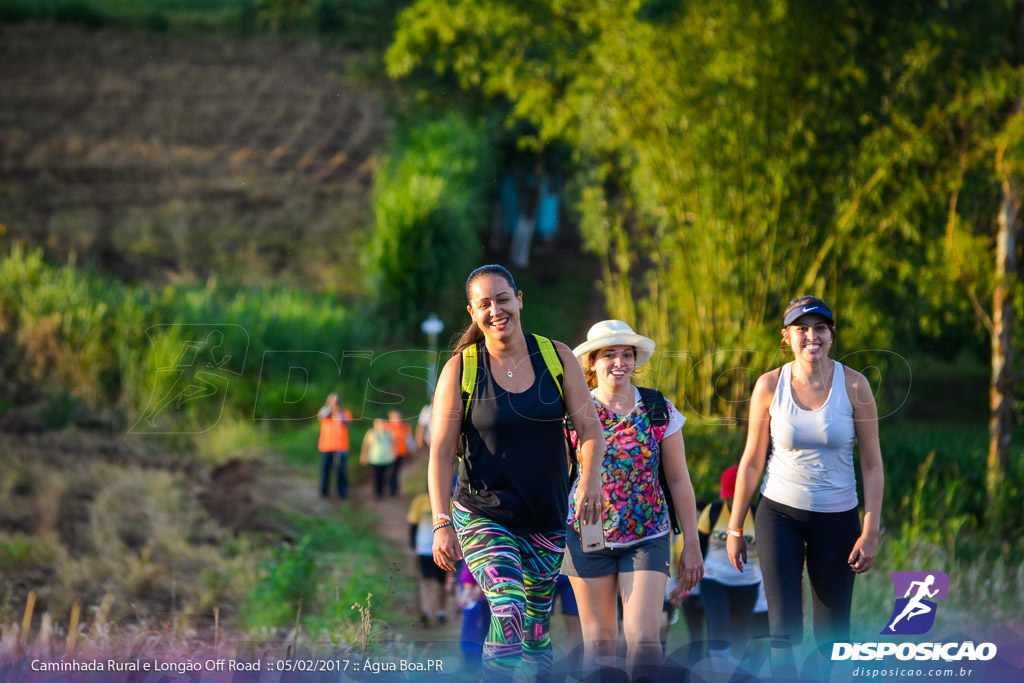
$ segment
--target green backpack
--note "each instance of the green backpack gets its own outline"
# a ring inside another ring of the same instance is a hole
[[[470,403],[476,382],[478,367],[478,360],[477,345],[474,344],[462,350],[462,369],[461,390],[463,406],[463,419],[468,418]],[[545,365],[555,381],[559,393],[564,405],[565,398],[563,390],[564,370],[559,356],[551,341],[545,337],[533,334],[533,336],[537,342]]]
[[[473,344],[461,352],[462,369],[461,384],[461,392],[463,407],[463,420],[468,419],[470,404],[476,384],[479,363],[477,345]],[[565,413],[565,399],[563,387],[564,379],[564,368],[560,357],[550,339],[533,333],[545,365],[554,380],[563,404],[563,413]],[[577,458],[576,449],[569,436],[571,423],[565,414],[563,427],[572,464],[569,480],[575,480],[577,469]],[[466,452],[467,446],[464,431],[459,443],[457,455],[461,456]]]

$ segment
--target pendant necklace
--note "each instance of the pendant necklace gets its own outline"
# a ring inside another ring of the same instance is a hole
[[[505,369],[506,373],[509,378],[513,378],[513,371],[510,369]],[[499,366],[501,366],[503,370],[504,368],[505,370],[504,365],[494,354],[490,354],[498,361]]]

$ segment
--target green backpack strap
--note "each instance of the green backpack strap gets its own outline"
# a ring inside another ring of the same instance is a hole
[[[478,370],[479,356],[477,345],[472,345],[462,350],[461,394],[463,405],[463,421],[467,420],[472,396],[475,389]],[[561,360],[551,340],[545,337],[533,334],[546,367],[554,380],[561,399],[565,406],[565,399],[563,387],[564,377],[564,370]],[[564,429],[567,444],[573,464],[573,471],[570,478],[575,478],[576,459],[576,450],[570,439],[567,425],[571,424],[566,416]],[[460,444],[464,450],[466,444]]]
[[[478,366],[478,358],[477,345],[474,344],[462,350],[462,367],[461,390],[462,400],[464,409],[463,420],[468,418],[469,407],[472,394],[475,388]]]
[[[561,360],[551,340],[545,337],[534,334],[537,343],[546,367],[554,379],[564,405],[565,399],[563,388],[564,372]]]
[[[556,349],[550,339],[534,334],[537,343],[546,367],[554,380],[563,403],[563,431],[571,463],[570,480],[575,481],[578,471],[578,458],[576,446],[572,442],[571,433],[573,429],[568,413],[568,407],[566,403],[563,386],[564,380],[564,367]]]
[[[461,394],[463,401],[463,420],[467,419],[472,395],[476,385],[479,355],[477,345],[472,345],[462,350]],[[546,367],[554,380],[563,404],[565,400],[563,387],[564,375],[564,370],[556,349],[550,339],[539,335],[533,335],[536,340]]]

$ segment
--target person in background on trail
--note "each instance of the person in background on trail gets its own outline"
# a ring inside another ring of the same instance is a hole
[[[367,431],[362,442],[361,455],[361,463],[373,467],[374,496],[377,501],[383,500],[387,474],[394,461],[393,438],[385,420],[379,418],[374,420],[373,428]]]
[[[332,467],[337,469],[336,493],[339,499],[346,499],[348,486],[347,467],[347,459],[349,448],[348,426],[352,419],[351,412],[343,409],[336,393],[330,393],[325,404],[318,412],[320,424],[319,449],[321,457],[320,495],[325,498],[329,496],[329,485]]]
[[[665,625],[662,635],[662,643],[667,653],[667,625],[678,621],[678,615],[674,610],[681,611],[686,626],[689,643],[687,658],[690,669],[705,656],[704,649],[706,645],[705,634],[706,617],[700,594],[700,582],[690,591],[676,591],[675,586],[678,581],[678,571],[674,568],[678,566],[684,543],[683,535],[674,535],[671,543],[673,567],[673,573],[670,581],[671,587],[666,588],[666,601],[670,608],[665,616]],[[697,515],[703,507],[702,503],[696,507]]]
[[[414,437],[414,441],[417,451],[429,447],[430,439],[430,428],[431,412],[432,406],[428,402],[421,410],[417,419],[417,424]]]
[[[475,669],[482,665],[483,648],[491,618],[489,608],[484,594],[464,561],[460,561],[457,576],[456,601],[462,612],[462,622],[460,640],[460,648],[466,664]]]
[[[759,558],[767,598],[773,653],[782,662],[792,662],[792,647],[801,643],[803,635],[803,603],[802,574],[806,562],[813,598],[814,631],[818,643],[849,640],[852,596],[855,575],[870,570],[876,558],[883,491],[883,465],[878,433],[877,410],[872,390],[864,376],[828,357],[837,335],[832,309],[821,298],[806,296],[791,300],[783,315],[782,348],[791,350],[794,360],[759,377],[752,392],[747,440],[740,463],[728,529],[727,550],[731,562],[739,571],[747,571],[748,555],[744,524],[754,492],[765,466],[769,440],[771,449],[755,519]],[[858,442],[866,513],[860,521],[853,455],[854,441]]]
[[[615,655],[618,636],[616,597],[621,596],[623,607],[623,632],[626,642],[626,674],[635,679],[645,674],[655,679],[664,656],[660,640],[660,621],[670,569],[670,510],[658,476],[663,466],[669,492],[681,515],[683,536],[687,539],[680,557],[678,591],[690,591],[703,575],[703,562],[697,541],[696,502],[686,463],[682,429],[685,419],[659,392],[643,393],[632,384],[633,373],[652,357],[656,342],[633,331],[625,322],[608,319],[591,326],[586,341],[573,349],[591,389],[591,400],[603,428],[606,445],[600,476],[606,502],[601,512],[606,549],[584,554],[576,500],[571,500],[567,549],[561,572],[569,576],[579,605],[584,644],[584,670],[595,668],[597,658]],[[661,404],[657,421],[652,412],[655,401]]]
[[[704,507],[697,524],[701,549],[705,559],[705,574],[700,584],[700,593],[707,619],[710,656],[740,659],[750,637],[751,621],[761,581],[761,576],[756,557],[754,519],[749,510],[742,524],[744,537],[748,547],[748,567],[741,573],[731,564],[726,546],[728,525],[738,468],[730,467],[724,471],[721,478],[720,499]]]
[[[583,644],[583,640],[579,608],[572,586],[567,576],[558,574],[556,588],[556,597],[561,601],[561,612],[563,617],[564,635],[564,641],[560,644],[565,655],[569,661],[566,668],[571,671],[580,670],[582,655],[580,648]]]
[[[432,516],[429,495],[426,491],[413,498],[409,509],[407,519],[410,525],[410,547],[418,562],[419,581],[420,615],[418,625],[425,627],[429,626],[432,618],[436,617],[437,623],[443,626],[447,621],[446,605],[447,593],[445,583],[447,575],[433,560],[433,549]]]
[[[410,427],[405,423],[399,410],[390,410],[386,427],[392,436],[394,459],[388,474],[388,486],[391,497],[397,496],[400,484],[399,474],[402,464],[414,451],[413,438]]]
[[[525,302],[510,273],[501,266],[488,265],[471,272],[466,284],[467,309],[472,321],[440,374],[432,408],[429,483],[434,521],[434,558],[438,565],[451,573],[462,556],[486,596],[491,612],[491,623],[483,651],[483,673],[486,677],[531,679],[544,676],[551,668],[550,614],[565,541],[570,475],[563,416],[568,413],[579,435],[582,481],[577,491],[579,516],[595,524],[603,507],[599,466],[605,445],[581,370],[566,346],[522,331],[519,318]],[[453,502],[449,493],[457,442],[464,436],[466,444]],[[475,367],[475,380],[467,379],[470,369]]]

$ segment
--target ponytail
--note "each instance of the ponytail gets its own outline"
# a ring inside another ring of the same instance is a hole
[[[474,346],[485,337],[483,333],[475,322],[469,325],[462,334],[456,345],[453,355],[457,355],[470,346]]]

